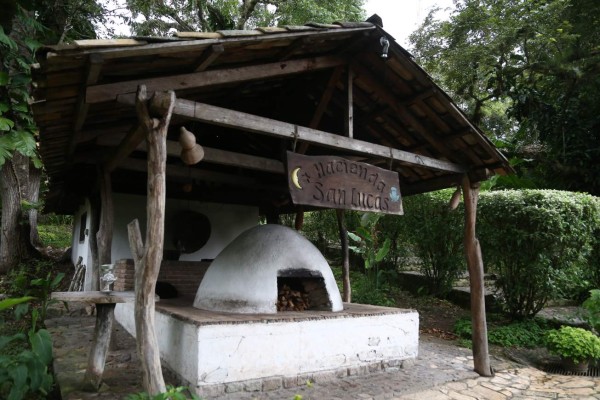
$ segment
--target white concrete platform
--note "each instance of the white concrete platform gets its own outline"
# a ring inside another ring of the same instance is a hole
[[[200,394],[203,387],[217,387],[217,391],[222,391],[227,384],[260,380],[279,379],[279,384],[320,373],[330,373],[336,376],[359,373],[360,368],[372,370],[374,366],[397,366],[403,360],[416,358],[418,350],[418,312],[410,310],[354,304],[344,304],[344,310],[336,313],[323,311],[285,312],[274,314],[223,314],[193,308],[190,300],[164,300],[157,304],[156,323],[157,334],[163,362]],[[115,313],[117,319],[131,334],[135,335],[133,304],[118,304]]]

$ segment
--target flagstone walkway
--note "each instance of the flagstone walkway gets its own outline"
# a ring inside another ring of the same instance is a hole
[[[337,377],[315,376],[315,382],[302,382],[297,386],[266,391],[259,391],[265,388],[240,385],[232,385],[227,389],[228,393],[212,393],[205,399],[241,400],[245,399],[268,400],[281,399],[294,400],[365,400],[394,399],[401,400],[424,399],[428,400],[519,399],[600,399],[600,378],[549,374],[523,364],[492,356],[492,364],[496,372],[495,377],[479,377],[473,370],[473,363],[470,351],[431,337],[421,336],[418,359],[405,362],[396,371],[374,372],[367,375]],[[86,393],[77,389],[84,373],[95,321],[94,317],[86,315],[83,308],[75,308],[74,315],[62,315],[48,320],[47,325],[53,337],[55,361],[54,366],[64,400],[78,400],[99,399],[110,400],[123,399],[128,394],[140,392],[140,374],[134,340],[118,325],[113,346],[109,354],[103,384],[99,393]]]

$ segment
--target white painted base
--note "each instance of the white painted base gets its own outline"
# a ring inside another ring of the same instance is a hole
[[[178,316],[175,307],[168,307],[167,311],[156,309],[156,331],[163,362],[193,386],[215,385],[275,377],[292,377],[325,371],[336,371],[387,362],[416,358],[418,349],[418,315],[417,311],[374,307],[359,305],[363,313],[329,313],[325,318],[322,313],[309,314],[305,317],[286,318],[285,313],[278,317],[265,318],[258,316],[252,320],[242,316],[237,322],[232,322],[231,314],[224,318],[219,318],[217,313],[211,313],[211,318],[194,317],[190,307]],[[115,313],[117,319],[131,334],[135,335],[134,311],[133,304],[118,304]]]

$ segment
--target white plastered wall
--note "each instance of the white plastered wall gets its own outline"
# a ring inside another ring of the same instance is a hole
[[[194,202],[190,201],[167,199],[166,203],[165,242],[165,249],[175,249],[173,242],[173,228],[170,221],[179,211],[188,210],[200,212],[207,216],[211,224],[211,235],[206,245],[196,252],[188,254],[182,254],[178,260],[185,261],[198,261],[204,259],[214,259],[224,247],[242,232],[258,224],[259,218],[257,207],[224,204]],[[128,240],[127,224],[137,218],[140,224],[140,228],[143,238],[145,238],[146,220],[146,197],[126,194],[113,194],[114,212],[114,225],[111,256],[112,262],[132,258]],[[84,290],[91,290],[91,269],[92,261],[89,237],[90,233],[91,211],[90,203],[87,199],[74,216],[72,247],[72,263],[76,263],[79,256],[83,257],[83,263],[87,266]],[[81,225],[81,216],[87,212],[85,222],[87,231],[83,241],[79,241]]]

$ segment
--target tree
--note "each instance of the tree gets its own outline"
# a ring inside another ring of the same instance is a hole
[[[127,0],[127,5],[132,14],[132,18],[127,19],[134,33],[141,35],[156,35],[165,36],[174,31],[211,31],[233,29],[243,29],[259,26],[267,26],[291,24],[303,24],[309,22],[332,22],[337,20],[354,21],[364,19],[364,13],[362,7],[365,0],[338,0],[334,1],[302,0],[272,0],[268,1],[254,0],[197,0],[193,1],[179,0]]]
[[[30,177],[40,177],[35,170],[42,167],[36,152],[36,128],[28,105],[31,79],[29,68],[33,61],[33,54],[40,44],[34,39],[36,31],[41,28],[26,10],[19,8],[14,14],[11,25],[6,30],[0,25],[0,196],[2,200],[2,211],[0,247],[0,272],[7,272],[21,260],[35,252],[30,241],[30,226],[27,222],[28,213],[24,212],[23,204],[32,203],[35,197],[29,190]]]
[[[0,246],[0,273],[5,273],[29,256],[38,254],[32,244],[37,244],[37,218],[38,198],[41,174],[41,162],[36,152],[36,141],[37,131],[29,105],[30,100],[31,76],[30,66],[35,62],[35,51],[44,43],[52,44],[76,38],[85,38],[94,37],[94,24],[105,22],[106,9],[93,2],[81,0],[47,1],[12,1],[0,0],[2,8],[0,31],[0,196],[2,200],[2,212]]]
[[[420,63],[447,89],[474,121],[499,143],[504,143],[516,155],[523,159],[533,159],[536,164],[528,164],[545,185],[556,188],[587,191],[593,194],[600,194],[600,176],[599,117],[596,112],[600,104],[600,53],[597,46],[600,34],[600,4],[592,0],[459,0],[448,22],[436,20],[432,12],[411,38],[413,52]]]

